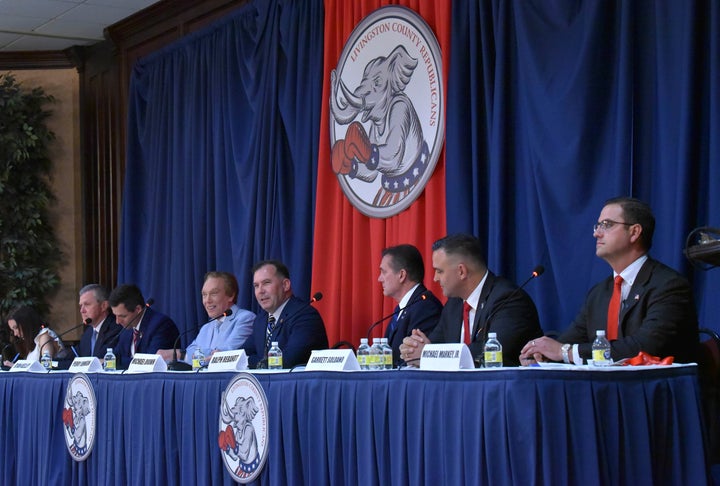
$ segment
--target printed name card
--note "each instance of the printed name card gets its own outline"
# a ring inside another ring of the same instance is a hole
[[[127,372],[131,373],[140,372],[148,372],[167,371],[167,365],[163,358],[159,355],[153,354],[136,353],[134,356],[128,368]]]
[[[46,373],[48,372],[39,361],[35,360],[18,360],[11,368],[9,371],[12,372],[31,372]]]
[[[443,343],[441,344],[426,344],[423,348],[421,356],[420,365],[420,370],[450,371],[454,371],[462,369],[474,369],[474,363],[468,347],[462,343]]]
[[[84,372],[82,373],[92,372],[96,372],[103,371],[102,365],[97,357],[76,357],[71,364],[69,368],[70,372],[77,373]]]
[[[235,371],[246,370],[248,367],[248,359],[244,350],[232,350],[230,351],[223,351],[214,353],[207,367],[207,371],[214,372]]]
[[[310,358],[304,371],[335,371],[356,370],[360,369],[358,362],[352,350],[348,349],[329,349],[325,350],[316,350],[312,351]]]

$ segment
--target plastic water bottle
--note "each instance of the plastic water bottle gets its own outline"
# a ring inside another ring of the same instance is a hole
[[[611,353],[611,347],[609,342],[605,336],[605,330],[596,330],[596,337],[592,345],[592,353],[593,365],[598,366],[608,366],[612,364]]]
[[[380,344],[380,338],[373,338],[373,344],[370,348],[369,363],[369,369],[374,370],[380,370],[384,368],[384,359],[383,350]]]
[[[393,369],[393,352],[391,347],[389,346],[387,338],[381,338],[381,346],[383,351],[384,363],[384,369]]]
[[[43,351],[43,352],[40,362],[45,369],[49,371],[51,371],[50,370],[52,366],[52,359],[49,353],[49,351],[45,350],[47,351]]]
[[[369,347],[367,338],[361,338],[361,343],[357,351],[357,359],[361,370],[368,370],[369,368],[370,347]]]
[[[490,332],[488,335],[488,339],[485,344],[484,349],[484,366],[487,368],[493,368],[502,367],[503,365],[502,345],[498,340],[495,332]]]
[[[116,357],[114,353],[112,348],[107,348],[106,353],[104,357],[103,369],[107,372],[112,372],[116,371],[117,367],[116,362]]]
[[[273,341],[269,350],[268,351],[268,369],[283,369],[283,359],[282,352],[277,343],[279,342]]]
[[[192,358],[192,370],[195,371],[199,370],[205,367],[205,356],[200,347],[196,347],[193,353]]]

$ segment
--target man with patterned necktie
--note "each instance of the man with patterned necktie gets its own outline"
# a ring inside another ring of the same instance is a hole
[[[267,367],[267,352],[272,341],[276,341],[283,354],[283,367],[290,368],[307,362],[312,350],[328,349],[328,340],[323,320],[315,308],[293,295],[289,271],[282,262],[275,260],[263,260],[253,267],[253,284],[255,296],[262,310],[258,312],[253,325],[253,333],[242,346],[248,357],[249,368]]]
[[[425,272],[422,256],[415,246],[407,244],[403,244],[383,249],[378,280],[382,285],[384,295],[393,298],[398,304],[386,330],[385,336],[393,350],[393,366],[403,365],[399,349],[404,338],[409,336],[415,328],[428,335],[434,329],[439,320],[443,305],[423,284]]]
[[[580,312],[568,329],[555,340],[548,337],[531,340],[524,346],[521,356],[522,364],[531,364],[538,360],[582,364],[583,359],[590,359],[592,343],[598,330],[605,330],[611,345],[611,356],[614,361],[635,356],[641,351],[660,358],[673,356],[677,362],[695,362],[698,339],[698,322],[689,282],[674,270],[648,256],[655,227],[655,219],[651,209],[646,203],[630,197],[618,197],[606,201],[597,222],[593,227],[593,234],[596,239],[596,255],[606,261],[614,273],[591,289]]]

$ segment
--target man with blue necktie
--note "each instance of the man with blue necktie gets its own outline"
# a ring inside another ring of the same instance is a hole
[[[98,284],[90,284],[81,288],[79,292],[79,308],[84,323],[90,320],[81,337],[78,348],[79,356],[86,357],[95,356],[102,360],[106,353],[107,348],[114,348],[117,342],[119,334],[123,328],[117,323],[108,303],[108,291],[102,286]]]
[[[443,306],[439,300],[423,284],[425,270],[422,256],[415,246],[407,244],[403,244],[383,249],[378,280],[382,285],[384,295],[392,298],[399,303],[395,309],[395,313],[386,330],[385,336],[393,351],[393,366],[403,365],[399,349],[405,337],[410,336],[413,330],[417,329],[429,335],[439,321]]]

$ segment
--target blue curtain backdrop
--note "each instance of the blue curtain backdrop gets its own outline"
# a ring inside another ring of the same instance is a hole
[[[588,289],[612,270],[595,255],[592,227],[606,199],[618,195],[631,195],[651,203],[658,221],[651,255],[687,274],[693,280],[702,325],[718,329],[720,270],[693,273],[682,252],[688,232],[700,225],[720,226],[720,120],[718,55],[720,47],[719,2],[530,0],[508,1],[454,0],[447,124],[447,230],[475,232],[487,242],[489,266],[522,282],[537,263],[546,266],[546,274],[528,287],[538,306],[544,330],[563,330],[577,312]]]
[[[547,268],[546,274],[527,288],[537,303],[545,330],[563,330],[578,311],[588,289],[611,272],[606,263],[594,256],[593,225],[606,198],[631,194],[652,204],[658,221],[652,255],[688,275],[693,282],[702,325],[719,330],[720,270],[694,271],[682,254],[686,236],[696,225],[720,226],[720,58],[720,3],[711,1],[505,0],[455,0],[448,4],[452,18],[446,139],[447,231],[470,231],[484,239],[491,269],[522,282],[538,262]],[[214,26],[140,61],[132,76],[119,281],[134,281],[186,330],[205,320],[199,297],[202,275],[210,269],[233,270],[241,282],[240,306],[254,309],[249,270],[254,260],[278,256],[290,265],[297,294],[308,297],[318,139],[329,135],[318,131],[322,80],[323,4],[320,0],[257,0]]]
[[[203,275],[210,270],[234,271],[240,283],[239,305],[244,308],[255,308],[250,270],[253,263],[264,258],[282,258],[289,266],[297,295],[309,295],[314,198],[321,85],[323,11],[321,0],[286,1],[256,1],[206,30],[190,36],[138,62],[131,77],[128,129],[128,151],[120,250],[119,283],[136,282],[147,297],[155,298],[155,307],[174,318],[182,333],[207,320],[199,298]],[[186,344],[195,334],[190,331]]]

